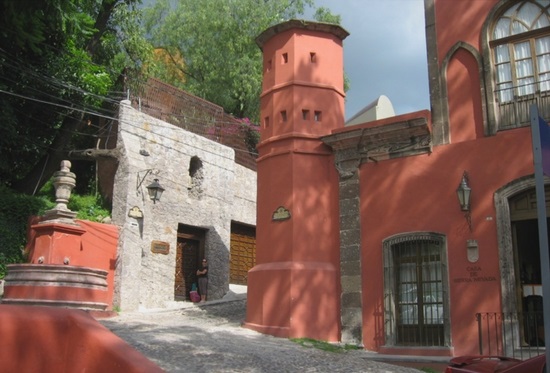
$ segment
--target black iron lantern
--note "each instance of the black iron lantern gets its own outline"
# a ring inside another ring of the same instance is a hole
[[[468,184],[468,175],[465,171],[462,177],[462,179],[456,191],[462,211],[470,211],[470,203],[471,189],[469,185]]]
[[[158,179],[154,179],[154,182],[147,186],[149,196],[151,200],[155,203],[160,200],[162,194],[165,189],[159,184]]]

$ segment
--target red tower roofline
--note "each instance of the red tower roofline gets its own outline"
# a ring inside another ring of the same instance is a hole
[[[263,45],[274,36],[290,29],[302,29],[306,30],[330,33],[342,40],[349,36],[349,32],[337,24],[310,21],[293,19],[288,21],[275,25],[267,29],[256,38],[257,45],[263,50]]]

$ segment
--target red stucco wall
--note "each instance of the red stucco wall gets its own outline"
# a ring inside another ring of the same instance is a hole
[[[118,242],[119,232],[117,225],[105,224],[88,221],[78,220],[78,224],[87,230],[82,237],[82,245],[78,261],[82,263],[81,265],[108,271],[107,277],[108,289],[107,301],[110,309],[112,308],[114,285],[114,275]]]
[[[533,173],[530,131],[528,127],[498,133],[492,137],[437,147],[429,154],[365,164],[360,168],[361,190],[362,253],[368,260],[363,262],[364,326],[364,344],[367,349],[379,349],[384,343],[380,309],[383,302],[383,261],[382,242],[393,235],[406,232],[436,232],[446,235],[450,292],[452,341],[455,355],[477,353],[477,325],[475,319],[475,312],[501,312],[501,294],[495,209],[493,201],[494,192],[511,181]],[[458,203],[456,191],[464,170],[468,171],[472,190],[471,209],[473,229],[471,233]],[[476,239],[479,245],[479,261],[471,264],[467,258],[466,243],[467,239]],[[462,282],[472,276],[475,271],[478,277],[485,277],[492,280],[476,282]]]
[[[483,122],[481,87],[481,81],[478,64],[473,55],[468,51],[461,48],[456,51],[451,60],[446,72],[447,80],[447,93],[449,109],[450,142],[455,143],[482,138],[484,133]]]
[[[487,15],[500,0],[475,0],[445,1],[435,0],[436,23],[436,27],[438,47],[438,59],[441,63],[449,50],[459,41],[467,43],[474,47],[475,49],[480,50],[481,37],[480,36]]]

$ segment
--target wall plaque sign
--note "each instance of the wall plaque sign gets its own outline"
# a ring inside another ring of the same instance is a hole
[[[497,276],[489,275],[485,274],[485,271],[481,267],[476,265],[468,266],[467,265],[466,270],[469,274],[467,277],[454,278],[453,281],[455,283],[464,283],[485,282],[490,282],[497,281]]]
[[[143,218],[143,213],[141,209],[139,207],[135,206],[129,210],[128,215],[129,217],[139,219]]]
[[[151,252],[159,254],[163,254],[166,255],[169,253],[170,245],[168,242],[158,241],[152,241],[151,244]]]
[[[279,206],[275,211],[272,216],[272,220],[275,221],[283,221],[291,218],[291,214],[289,210],[282,206]]]

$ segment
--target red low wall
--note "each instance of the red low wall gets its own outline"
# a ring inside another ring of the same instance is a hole
[[[23,306],[0,305],[0,339],[2,343],[0,350],[1,372],[8,372],[120,372],[130,373],[137,372],[162,372],[164,371],[129,345],[100,324],[84,311],[59,308]]]

